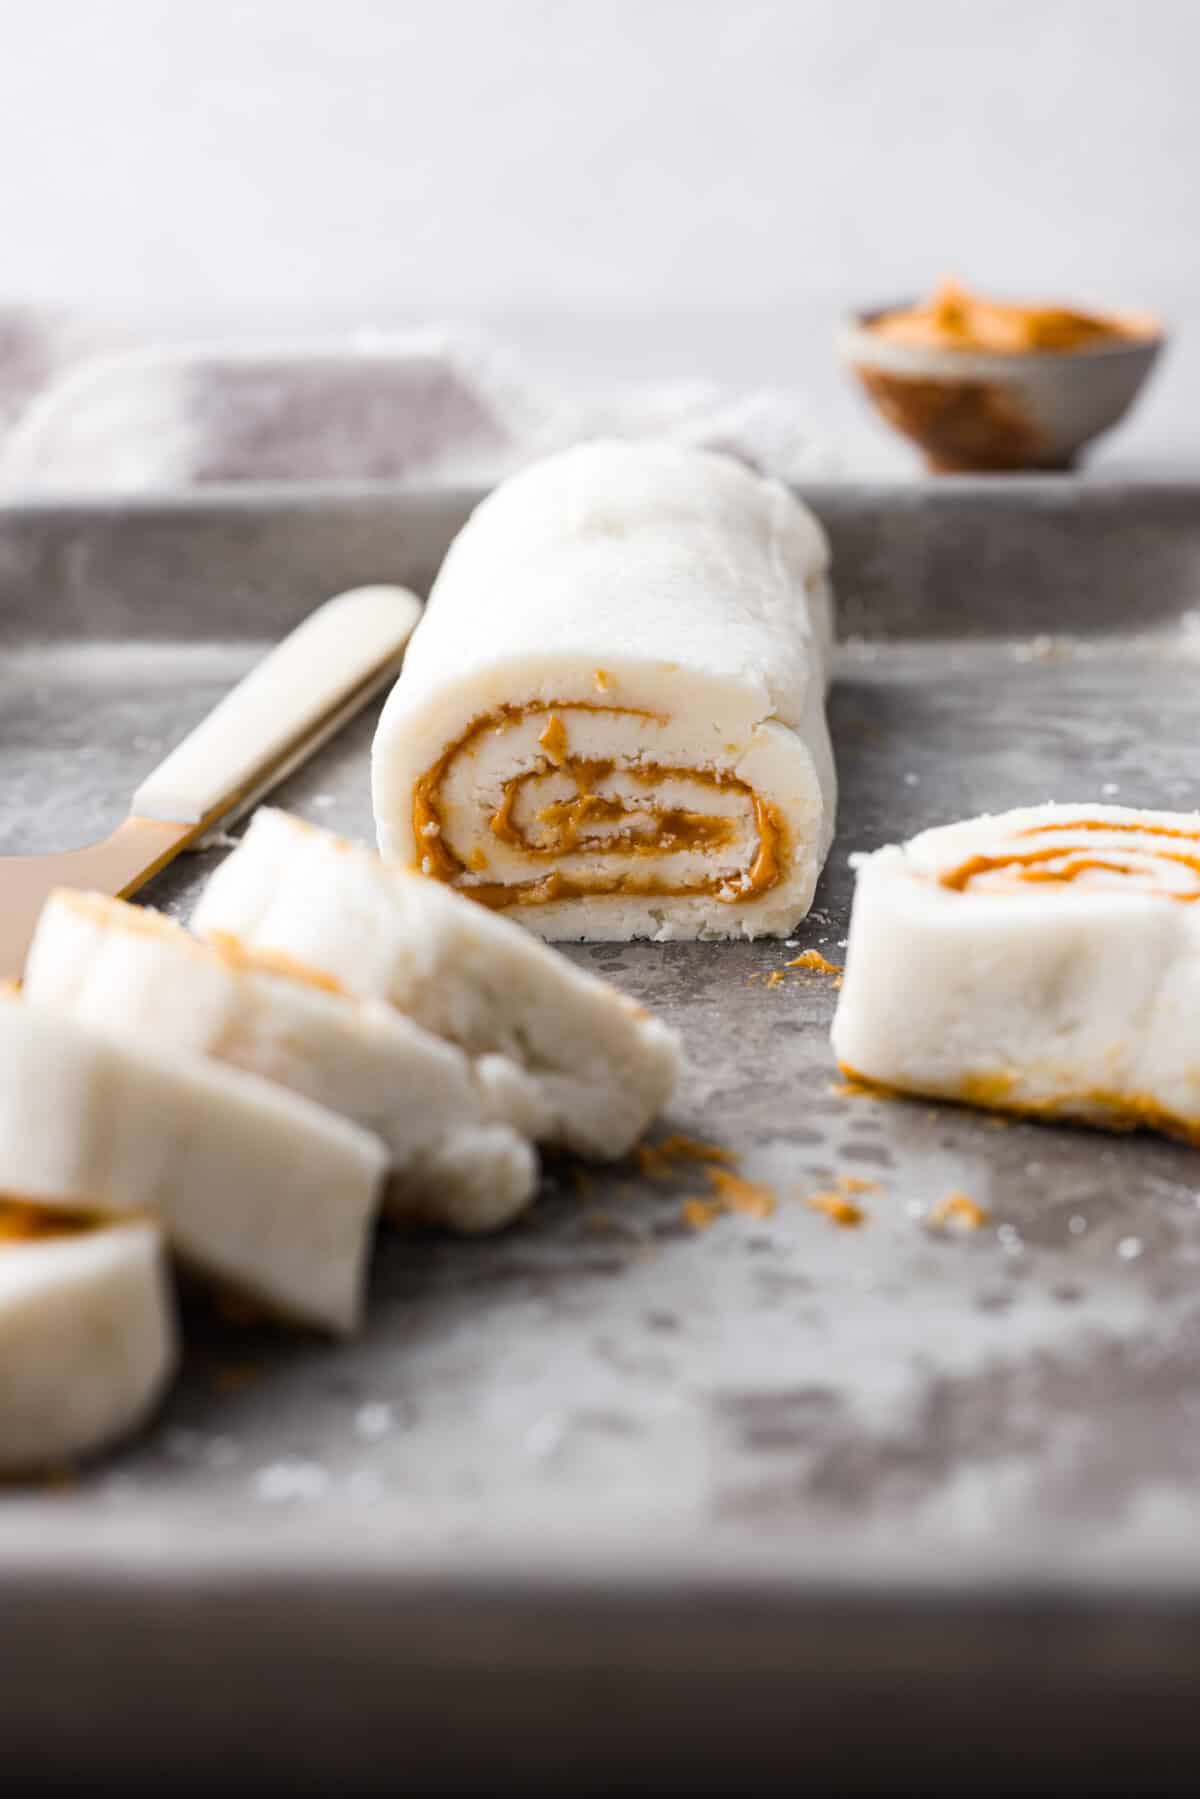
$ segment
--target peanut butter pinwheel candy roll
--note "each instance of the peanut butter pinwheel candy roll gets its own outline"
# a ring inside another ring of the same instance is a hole
[[[373,793],[379,845],[386,860],[427,875],[551,940],[785,936],[808,909],[833,830],[835,777],[824,709],[831,630],[827,543],[814,517],[782,487],[719,455],[662,444],[599,442],[563,452],[513,477],[481,504],[450,550],[378,728],[373,757]]]

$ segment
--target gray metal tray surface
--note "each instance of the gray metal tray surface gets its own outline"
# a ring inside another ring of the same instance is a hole
[[[840,830],[813,909],[792,943],[583,946],[564,952],[628,989],[683,1032],[689,1069],[665,1128],[723,1143],[780,1196],[775,1215],[690,1228],[680,1213],[700,1171],[651,1182],[636,1167],[553,1166],[528,1222],[487,1241],[382,1236],[364,1337],[344,1347],[227,1324],[191,1297],[186,1371],[161,1420],[138,1443],[58,1488],[0,1495],[0,1740],[50,1773],[253,1770],[316,1791],[393,1786],[402,1768],[432,1789],[505,1768],[492,1785],[636,1780],[664,1758],[702,1787],[817,1737],[846,1744],[869,1705],[877,1741],[932,1786],[994,1730],[994,1766],[1071,1767],[1083,1748],[1112,1776],[1150,1725],[1185,1756],[1197,1693],[1193,1622],[1200,1578],[1200,1155],[1184,1147],[846,1093],[830,1058],[831,979],[801,971],[766,979],[808,946],[840,962],[852,889],[848,855],[979,810],[1077,796],[1180,809],[1200,803],[1200,496],[1188,489],[1118,489],[1023,480],[811,492],[833,535],[844,638],[830,708],[841,779]],[[179,504],[36,506],[0,512],[0,853],[70,847],[115,824],[139,776],[318,597],[363,580],[427,582],[472,496],[413,497],[370,488],[340,493],[214,493]],[[351,835],[370,836],[367,755],[375,716],[363,716],[278,793],[278,802]],[[802,1202],[843,1175],[871,1182],[860,1229],[841,1229]],[[144,898],[183,916],[221,850],[186,856]],[[952,1188],[969,1192],[993,1222],[966,1236],[933,1233],[922,1214]]]

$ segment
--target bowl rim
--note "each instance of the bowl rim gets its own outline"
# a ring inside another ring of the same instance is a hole
[[[1162,316],[1148,309],[1108,308],[1096,315],[1117,320],[1138,318],[1151,327],[1144,334],[1070,349],[1003,351],[971,346],[905,344],[876,336],[869,327],[886,314],[910,309],[921,301],[919,295],[863,307],[848,307],[842,312],[838,337],[844,354],[873,350],[896,362],[910,361],[913,366],[934,361],[966,371],[971,360],[998,369],[1006,368],[1022,372],[1053,366],[1059,368],[1158,353],[1170,340],[1170,327]]]

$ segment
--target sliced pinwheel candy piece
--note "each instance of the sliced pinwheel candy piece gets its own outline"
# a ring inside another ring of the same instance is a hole
[[[502,1056],[522,1070],[524,1123],[539,1136],[593,1156],[616,1157],[626,1152],[669,1099],[678,1079],[681,1057],[677,1036],[610,985],[587,973],[513,924],[435,881],[386,865],[374,853],[270,808],[258,811],[240,845],[213,874],[197,906],[192,925],[200,935],[287,957],[328,976],[349,993],[387,1000],[425,1029],[456,1043],[472,1057]]]
[[[938,828],[860,859],[842,990],[833,1029],[833,1048],[846,1073],[892,1088],[1037,1115],[1125,1128],[1145,1125],[1200,1142],[1200,816],[1083,804],[1038,806]]]
[[[277,1082],[376,1133],[386,1145],[392,1163],[391,1210],[468,1232],[496,1228],[528,1207],[537,1189],[538,1160],[521,1127],[538,1120],[536,1096],[516,1065],[492,1057],[473,1063],[461,1050],[422,1029],[383,1001],[356,999],[296,964],[255,955],[227,940],[219,945],[201,942],[164,915],[100,896],[62,891],[50,896],[41,915],[25,968],[26,1000],[142,1046],[207,1056]]]
[[[191,1057],[137,1049],[58,1014],[9,998],[0,1003],[0,1192],[54,1208],[76,1207],[110,1216],[148,1212],[159,1216],[175,1255],[205,1274],[252,1296],[273,1313],[335,1332],[350,1331],[359,1321],[366,1258],[388,1158],[378,1138],[262,1078]]]
[[[153,1411],[173,1374],[177,1358],[176,1326],[160,1228],[152,1222],[98,1223],[0,1197],[0,1474],[32,1474],[94,1452],[135,1431]]]

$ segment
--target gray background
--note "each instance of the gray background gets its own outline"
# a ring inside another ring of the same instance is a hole
[[[947,269],[1000,290],[1152,305],[1185,322],[1200,292],[1194,250],[1200,123],[1191,76],[1200,48],[1200,10],[1185,0],[971,0],[690,0],[440,0],[436,7],[368,0],[261,0],[216,8],[172,0],[45,0],[36,7],[0,0],[0,164],[15,175],[0,186],[1,298],[184,325],[478,319],[559,376],[694,374],[799,385],[820,427],[874,468],[908,468],[840,383],[828,345],[838,307],[922,288]],[[1111,466],[1161,473],[1200,459],[1200,432],[1188,400],[1200,371],[1184,337],[1133,424],[1102,453]]]

